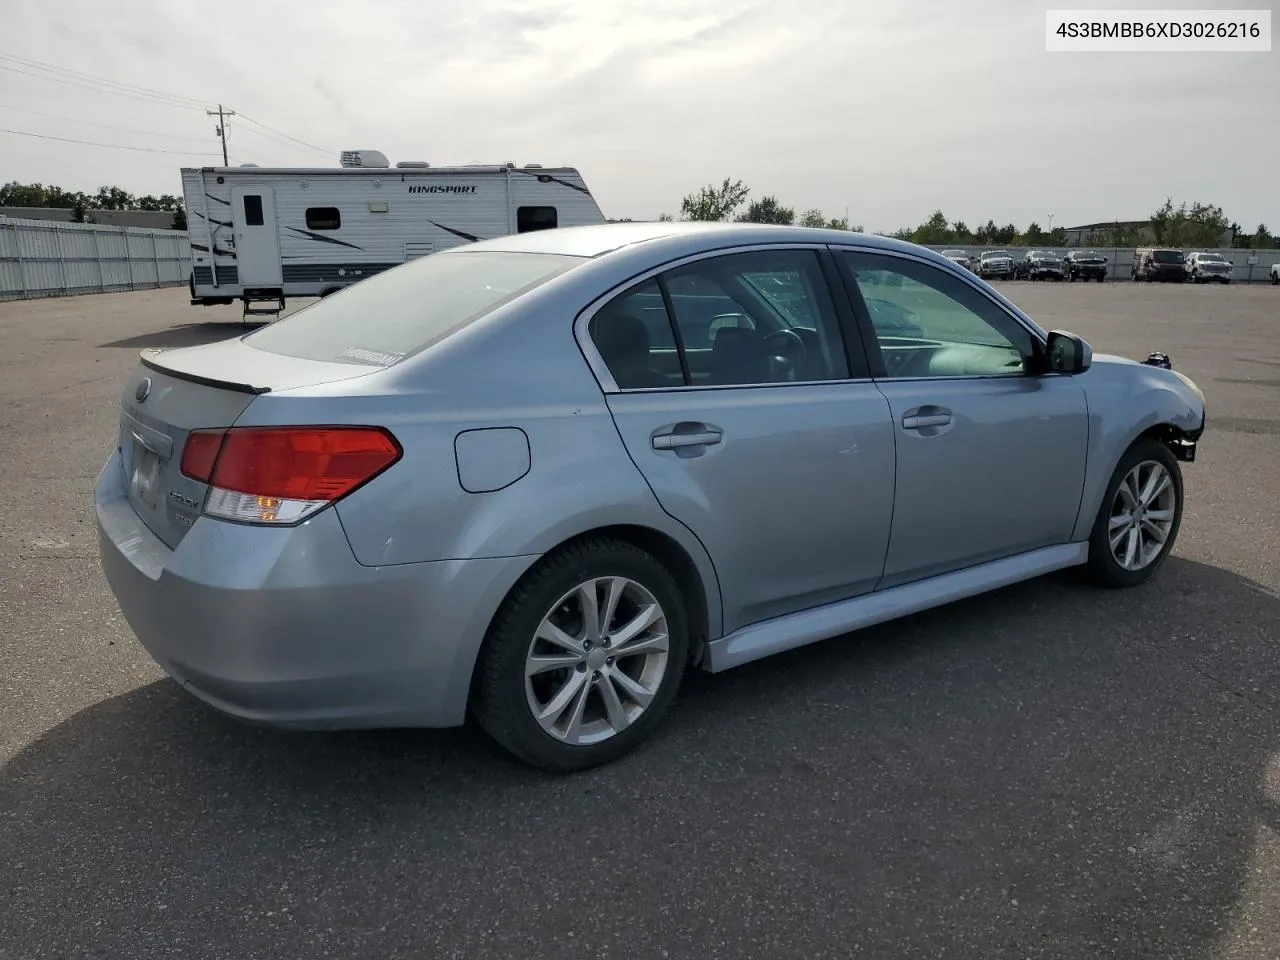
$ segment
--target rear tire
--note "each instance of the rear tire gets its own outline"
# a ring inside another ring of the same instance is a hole
[[[1135,442],[1120,460],[1106,489],[1089,540],[1088,572],[1095,583],[1107,588],[1127,588],[1139,585],[1152,577],[1166,560],[1177,538],[1183,509],[1183,484],[1179,463],[1167,446],[1157,440],[1148,438]],[[1121,521],[1126,514],[1130,519],[1127,524]],[[1144,505],[1143,494],[1151,493]]]
[[[544,558],[512,590],[494,618],[480,651],[471,698],[473,716],[496,742],[530,765],[553,772],[572,772],[611,763],[634,749],[657,729],[679,686],[690,653],[686,605],[675,579],[655,557],[626,542],[601,537],[573,543]],[[616,586],[616,615],[600,630],[588,607],[606,611]],[[649,624],[625,639],[628,626],[648,619]],[[644,643],[643,651],[628,655],[625,651]]]

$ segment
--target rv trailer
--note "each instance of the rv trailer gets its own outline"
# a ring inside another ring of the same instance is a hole
[[[190,289],[192,305],[220,305],[242,300],[245,315],[274,315],[285,309],[286,297],[322,297],[389,268],[448,247],[514,233],[606,222],[597,204],[576,168],[511,164],[432,167],[424,162],[399,162],[393,168],[380,151],[343,151],[339,168],[210,167],[181,169],[192,258]]]

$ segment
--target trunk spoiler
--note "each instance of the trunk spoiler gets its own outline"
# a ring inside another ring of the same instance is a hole
[[[160,352],[142,351],[139,356],[139,362],[148,369],[185,381],[220,389],[255,395],[270,393],[271,387],[263,387],[208,377],[185,371],[179,368],[163,365],[158,359]]]

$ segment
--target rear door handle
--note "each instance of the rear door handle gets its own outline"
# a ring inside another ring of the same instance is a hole
[[[709,427],[703,430],[695,432],[681,432],[671,431],[652,435],[651,442],[654,450],[668,450],[682,448],[714,445],[720,443],[723,435],[720,430]]]
[[[902,426],[906,429],[918,429],[927,427],[942,426],[950,424],[952,420],[950,413],[941,413],[926,415],[908,415],[903,417]]]

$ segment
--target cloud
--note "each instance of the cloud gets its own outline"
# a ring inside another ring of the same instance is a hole
[[[1280,202],[1264,159],[1280,153],[1280,102],[1270,95],[1280,80],[1274,55],[1048,55],[1044,49],[1044,3],[928,0],[880,4],[803,0],[484,0],[312,0],[308,4],[223,0],[215,21],[206,7],[139,0],[61,0],[55,20],[28,4],[11,4],[9,35],[23,37],[20,51],[0,39],[0,51],[228,106],[272,129],[234,117],[229,125],[231,156],[260,163],[335,165],[339,149],[371,146],[398,160],[564,163],[579,166],[609,216],[647,217],[678,209],[681,195],[729,175],[798,208],[819,207],[883,230],[921,221],[935,207],[964,220],[1067,222],[1144,216],[1169,194],[1215,201],[1241,223],[1280,223]],[[0,136],[6,176],[89,189],[110,181],[142,193],[174,190],[179,166],[208,163],[220,149],[204,111],[140,102],[0,70],[0,102],[56,114],[64,120],[0,110],[0,126],[105,142],[171,146],[190,155],[132,153]],[[90,120],[150,131],[146,137],[88,126]]]

